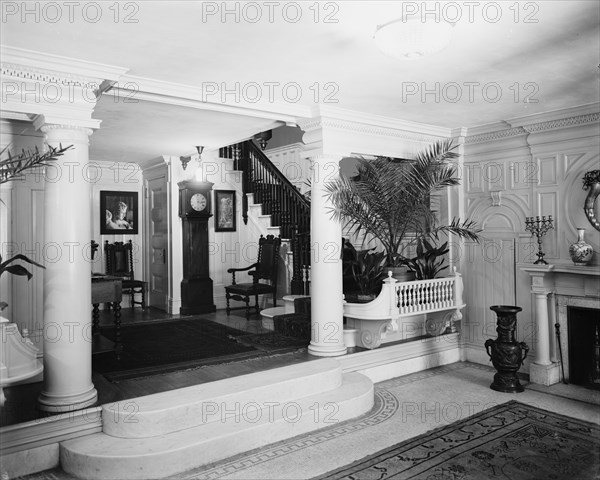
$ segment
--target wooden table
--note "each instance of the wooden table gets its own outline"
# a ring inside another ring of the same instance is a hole
[[[121,304],[122,296],[122,278],[93,273],[92,276],[92,303],[93,307],[92,316],[92,330],[94,338],[95,353],[107,350],[102,341],[99,331],[99,303],[109,304],[113,310],[114,314],[115,341],[113,348],[119,359],[123,348],[121,341],[120,327],[121,323]]]

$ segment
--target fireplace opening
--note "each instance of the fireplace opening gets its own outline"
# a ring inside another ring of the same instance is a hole
[[[569,379],[570,383],[600,390],[600,311],[596,309],[576,307],[569,307],[567,313],[568,317],[569,353]]]

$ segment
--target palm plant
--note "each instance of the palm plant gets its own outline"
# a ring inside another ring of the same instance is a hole
[[[452,233],[462,238],[478,241],[479,230],[474,222],[469,220],[452,219],[449,225],[438,225],[435,212],[430,209],[430,194],[445,188],[460,184],[456,166],[449,161],[458,157],[451,140],[443,140],[435,143],[417,155],[414,160],[399,160],[381,156],[371,161],[362,158],[358,159],[358,176],[350,178],[343,175],[325,185],[326,193],[333,206],[331,214],[334,219],[344,222],[352,233],[364,239],[374,237],[380,241],[385,251],[387,267],[406,265],[408,260],[402,252],[420,239],[437,239],[439,235]]]
[[[7,157],[0,161],[0,184],[23,177],[25,171],[35,168],[49,165],[49,162],[54,160],[72,147],[72,145],[63,148],[61,144],[58,148],[49,146],[47,153],[40,153],[37,146],[33,152],[24,150],[18,155],[13,157],[8,149],[8,146],[1,151],[0,155],[7,151]],[[44,266],[21,254],[17,254],[2,263],[2,256],[0,256],[0,276],[4,273],[8,273],[19,276],[26,276],[29,281],[32,277],[32,273],[23,266],[19,264],[10,265],[15,261],[19,260],[44,269]],[[0,301],[0,311],[6,308],[9,305],[5,302]]]
[[[18,155],[13,157],[8,149],[8,146],[1,151],[0,156],[7,151],[7,158],[0,160],[0,184],[16,179],[21,178],[25,171],[29,170],[36,167],[47,166],[50,161],[54,160],[72,147],[72,145],[63,148],[61,144],[58,148],[49,146],[47,153],[40,153],[37,146],[33,152],[24,150]]]

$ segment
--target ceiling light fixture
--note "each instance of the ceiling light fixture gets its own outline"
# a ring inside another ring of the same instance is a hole
[[[438,52],[447,47],[451,40],[452,31],[454,24],[444,21],[433,21],[425,22],[418,18],[406,19],[400,18],[377,27],[374,37],[375,43],[380,50],[387,55],[399,59],[419,59]]]
[[[201,162],[202,162],[201,154],[202,154],[204,147],[202,146],[196,146],[196,148],[198,155],[198,160],[197,158],[198,163],[198,167],[196,168],[195,175],[195,179],[198,181],[203,181],[203,171]]]
[[[259,144],[261,148],[263,151],[266,149],[268,141],[272,138],[272,133],[271,129],[266,131],[262,132],[255,135],[254,138]]]

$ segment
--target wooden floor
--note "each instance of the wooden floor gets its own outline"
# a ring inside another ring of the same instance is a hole
[[[93,372],[92,380],[98,392],[98,405],[203,383],[307,361],[317,358],[309,355],[304,349],[296,352],[250,359],[232,363],[201,367],[193,369],[112,383],[100,374]],[[36,409],[36,401],[44,384],[40,382],[5,388],[6,402],[0,413],[0,426],[5,426],[41,418],[48,415]],[[205,314],[201,317],[235,328],[254,333],[263,331],[260,316],[254,316],[247,320],[243,315],[243,311],[234,312],[228,317],[223,310],[210,314]],[[179,315],[172,315],[150,308],[143,312],[140,308],[130,309],[123,308],[121,317],[123,324],[140,324],[161,321],[161,322],[183,318]],[[111,325],[113,320],[111,312],[101,312],[100,325]]]

